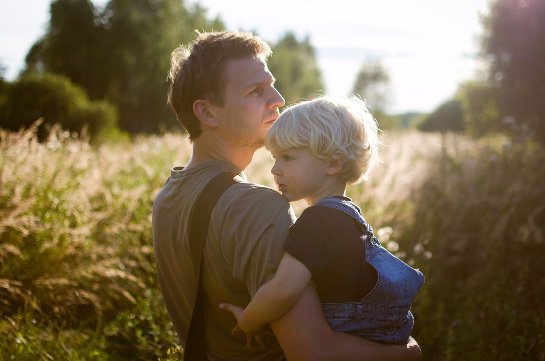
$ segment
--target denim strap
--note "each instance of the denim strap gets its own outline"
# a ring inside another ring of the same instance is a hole
[[[336,197],[326,197],[317,202],[314,206],[322,206],[334,208],[345,213],[357,221],[366,233],[372,237],[373,237],[373,230],[371,226],[366,222],[362,214],[360,209],[357,205],[350,201],[342,198]]]

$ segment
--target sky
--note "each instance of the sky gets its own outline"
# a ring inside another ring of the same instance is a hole
[[[363,63],[372,60],[381,62],[389,74],[392,94],[387,110],[392,113],[411,112],[430,112],[443,102],[453,96],[461,82],[472,78],[483,68],[478,59],[479,39],[483,28],[478,18],[488,10],[488,0],[276,0],[272,2],[240,0],[185,0],[186,4],[200,3],[207,10],[208,18],[219,16],[230,30],[243,30],[254,31],[268,42],[275,42],[290,30],[301,40],[308,36],[315,49],[327,95],[344,96],[349,94],[355,81],[357,73]],[[24,58],[29,48],[45,31],[49,17],[49,0],[0,0],[0,62],[5,68],[5,76],[9,81],[15,78],[24,64]],[[107,0],[93,0],[94,5],[102,6]]]

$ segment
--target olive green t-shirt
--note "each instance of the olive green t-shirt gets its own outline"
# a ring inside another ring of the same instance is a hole
[[[154,247],[158,278],[165,304],[174,325],[184,344],[186,339],[192,310],[191,303],[197,293],[197,285],[194,279],[193,261],[190,257],[187,223],[194,202],[208,181],[220,173],[228,171],[239,173],[239,182],[228,188],[220,198],[212,212],[205,242],[201,279],[204,289],[206,341],[209,360],[282,360],[283,356],[280,348],[273,336],[265,340],[268,347],[264,350],[258,347],[247,348],[245,335],[230,335],[236,322],[232,315],[217,308],[222,301],[245,307],[261,285],[273,275],[283,252],[283,244],[295,217],[288,203],[280,194],[268,188],[247,182],[244,174],[232,164],[222,161],[211,161],[190,169],[175,168],[154,201],[152,218]]]

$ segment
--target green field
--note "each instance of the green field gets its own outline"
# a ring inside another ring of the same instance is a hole
[[[173,165],[183,165],[189,157],[190,143],[180,135],[148,136],[120,144],[91,145],[85,140],[54,128],[47,141],[39,143],[33,131],[16,133],[0,132],[0,360],[178,360],[183,353],[163,307],[155,276],[151,232],[151,208],[153,200]],[[490,138],[477,141],[461,136],[412,133],[385,134],[381,165],[373,174],[369,182],[349,187],[348,193],[362,208],[366,217],[389,249],[426,273],[426,284],[417,297],[414,307],[416,322],[414,335],[422,347],[425,360],[545,360],[545,154],[541,148],[528,143],[516,144],[501,138]],[[259,151],[247,173],[250,180],[271,185],[271,159],[266,151]],[[304,205],[298,203],[293,206],[298,213]]]

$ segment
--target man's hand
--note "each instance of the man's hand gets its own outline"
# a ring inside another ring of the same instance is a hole
[[[411,338],[407,345],[391,345],[378,343],[348,334],[335,332],[331,329],[324,316],[320,301],[316,292],[312,287],[307,287],[297,304],[281,318],[271,323],[271,327],[288,360],[307,361],[359,361],[363,360],[370,361],[419,361],[421,357],[421,351],[415,340]]]
[[[422,352],[418,344],[414,338],[410,337],[406,347],[407,347],[408,352],[410,352],[410,356],[408,353],[407,358],[408,356],[407,360],[421,361]]]

